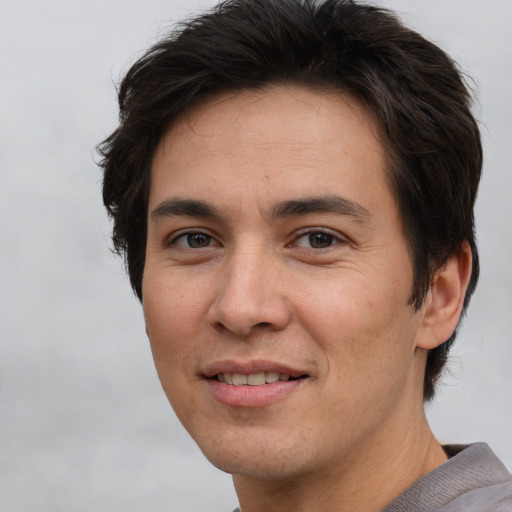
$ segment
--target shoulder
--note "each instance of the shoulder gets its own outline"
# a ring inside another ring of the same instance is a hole
[[[451,457],[448,461],[424,476],[388,506],[383,512],[512,512],[512,476],[486,444],[478,443],[470,446],[446,446],[445,450]]]

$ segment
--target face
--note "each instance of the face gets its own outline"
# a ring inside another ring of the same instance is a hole
[[[181,421],[211,462],[227,472],[265,478],[286,478],[329,469],[394,435],[402,435],[406,416],[421,400],[421,372],[416,360],[416,343],[421,327],[421,312],[414,312],[408,303],[412,289],[412,266],[400,216],[386,178],[386,159],[370,115],[350,96],[282,86],[214,97],[188,112],[167,131],[157,149],[153,163],[149,204],[147,249],[143,285],[143,302],[147,330],[162,386]]]

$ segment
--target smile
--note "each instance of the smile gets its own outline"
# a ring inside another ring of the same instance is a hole
[[[244,385],[257,386],[274,383],[279,381],[286,382],[293,378],[289,374],[274,372],[262,372],[247,375],[238,373],[218,373],[215,377],[218,381],[226,384],[238,386]]]
[[[302,370],[292,368],[285,365],[269,361],[255,361],[242,363],[231,361],[220,361],[207,366],[203,374],[203,381],[207,387],[208,391],[215,400],[225,406],[237,408],[257,408],[269,406],[297,392],[309,381],[310,375]]]

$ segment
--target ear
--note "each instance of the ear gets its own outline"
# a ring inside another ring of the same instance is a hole
[[[417,338],[417,347],[428,350],[436,347],[448,340],[457,326],[461,314],[465,296],[472,270],[472,254],[468,243],[464,242],[458,251],[450,256],[440,269],[436,272],[429,292],[422,307],[422,325]]]

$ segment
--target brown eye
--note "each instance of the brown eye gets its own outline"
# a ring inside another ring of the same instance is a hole
[[[200,248],[209,246],[211,242],[211,237],[202,233],[193,233],[187,235],[187,242],[189,247],[194,248]]]
[[[326,233],[318,232],[316,233],[312,233],[308,235],[308,239],[309,245],[313,248],[326,248],[332,245],[335,240],[333,236]]]
[[[294,246],[306,249],[326,249],[339,244],[343,241],[336,235],[326,231],[311,231],[303,234],[297,237],[293,243]]]
[[[172,243],[185,248],[190,249],[198,249],[208,247],[212,245],[214,241],[212,237],[204,233],[200,232],[194,232],[192,233],[186,233],[177,237]]]

